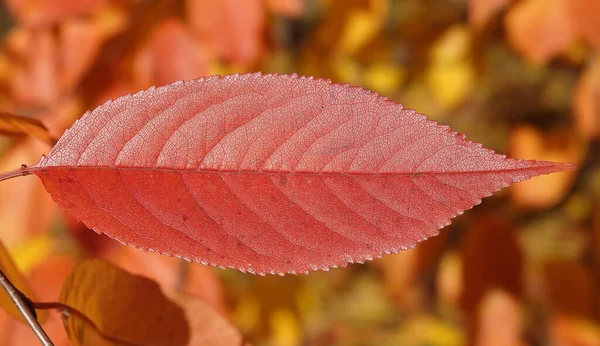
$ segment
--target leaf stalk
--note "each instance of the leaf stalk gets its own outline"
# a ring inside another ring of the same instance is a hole
[[[34,166],[30,167],[26,165],[22,165],[21,168],[5,172],[0,173],[0,182],[6,180],[17,177],[30,175],[34,170]]]

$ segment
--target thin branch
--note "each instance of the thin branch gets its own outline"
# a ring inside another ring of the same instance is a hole
[[[121,345],[130,346],[141,346],[141,345],[116,338],[106,334],[89,318],[82,312],[75,308],[66,304],[59,302],[38,302],[30,301],[31,305],[34,309],[41,310],[56,310],[61,312],[63,316],[70,317],[78,318],[86,324],[98,335],[102,338],[112,343]]]
[[[1,269],[0,271],[0,285],[2,286],[17,308],[19,310],[38,338],[43,346],[54,346],[54,345],[37,320],[37,317],[35,311],[32,307],[28,298],[24,296],[22,292],[15,287]]]

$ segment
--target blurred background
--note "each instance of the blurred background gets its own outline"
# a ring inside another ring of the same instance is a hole
[[[507,188],[456,219],[437,236],[408,251],[340,269],[297,276],[262,277],[185,262],[129,248],[89,230],[59,210],[34,176],[0,183],[0,237],[30,281],[40,301],[57,301],[62,281],[76,262],[85,257],[100,257],[173,288],[201,296],[256,345],[418,345],[577,346],[600,345],[600,172],[599,168],[600,102],[600,0],[143,0],[4,0],[0,8],[0,109],[42,120],[56,138],[86,111],[112,98],[153,86],[207,75],[259,71],[309,75],[362,86],[414,109],[502,153],[515,157],[578,163],[578,171],[536,178]],[[0,171],[15,169],[23,163],[35,165],[50,146],[34,138],[1,137],[0,142]],[[0,345],[38,345],[31,331],[0,310]],[[67,345],[60,319],[56,314],[45,326],[57,345]]]

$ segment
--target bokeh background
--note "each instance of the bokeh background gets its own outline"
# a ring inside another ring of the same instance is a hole
[[[508,187],[453,221],[440,235],[399,254],[341,269],[298,276],[259,277],[140,252],[98,235],[59,210],[34,176],[0,183],[0,237],[31,282],[39,301],[55,301],[68,270],[83,257],[100,257],[173,288],[201,296],[256,345],[384,345],[600,346],[600,172],[599,168],[600,102],[600,0],[95,0],[4,0],[0,8],[0,109],[42,120],[57,138],[81,115],[109,99],[156,85],[208,75],[258,71],[310,75],[363,86],[413,108],[491,148],[514,157],[578,163],[578,171],[542,177]],[[1,136],[0,141],[0,171],[37,163],[50,146],[36,139]],[[0,310],[0,345],[39,345],[29,329]],[[57,314],[45,326],[58,345],[69,345]]]

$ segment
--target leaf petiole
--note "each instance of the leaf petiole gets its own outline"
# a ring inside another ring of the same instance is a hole
[[[116,338],[106,334],[88,317],[84,313],[73,307],[63,303],[59,302],[35,302],[31,301],[31,306],[38,310],[56,310],[62,313],[64,317],[73,317],[77,318],[81,320],[94,330],[100,337],[112,343],[120,345],[129,346],[142,346],[137,344]]]
[[[0,182],[6,180],[17,177],[22,176],[26,176],[32,174],[33,171],[35,171],[35,166],[29,166],[22,164],[21,168],[5,172],[0,173]]]

